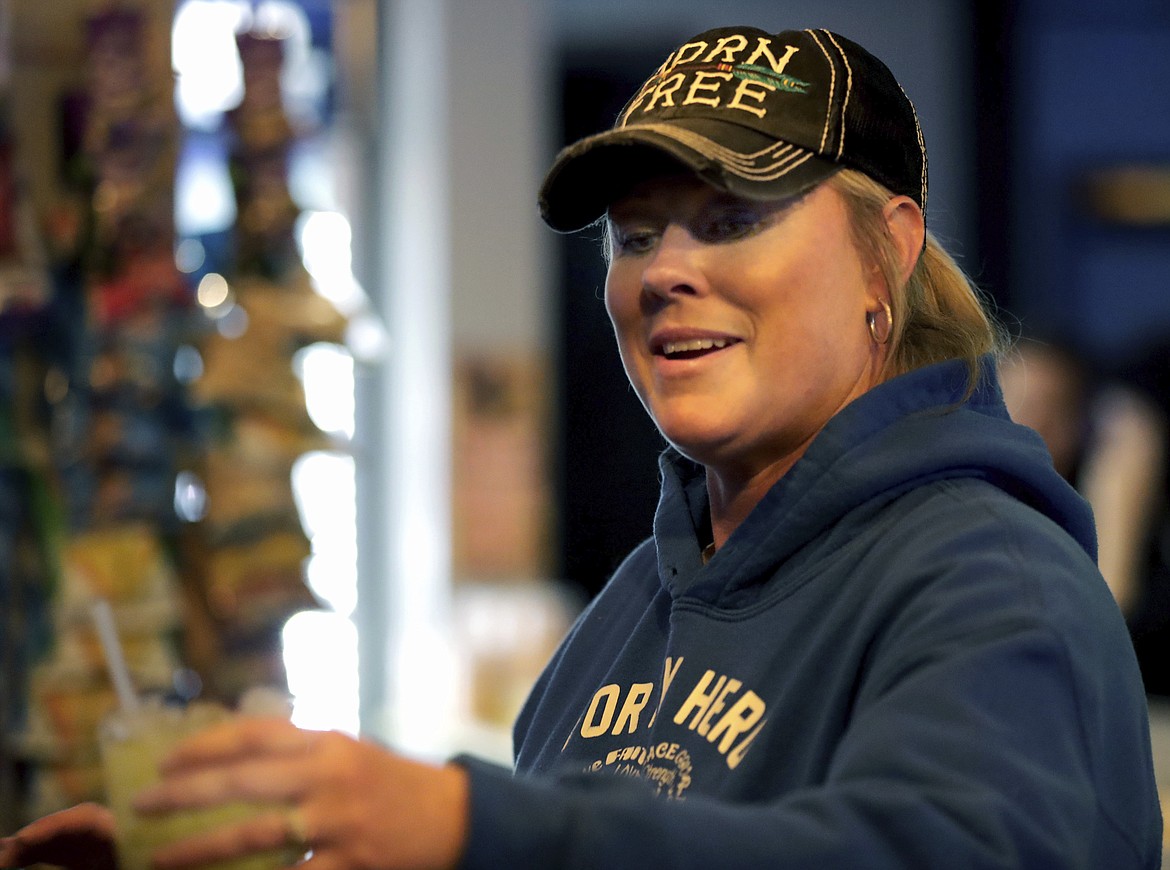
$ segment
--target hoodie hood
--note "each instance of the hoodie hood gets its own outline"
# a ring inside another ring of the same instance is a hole
[[[805,545],[833,528],[847,515],[862,509],[876,510],[910,490],[944,479],[975,478],[989,483],[1053,520],[1096,560],[1096,538],[1091,509],[1081,496],[1054,470],[1046,446],[1035,432],[1012,421],[1004,405],[991,357],[982,360],[976,389],[967,397],[968,369],[962,361],[954,360],[928,366],[887,381],[855,400],[830,420],[798,462],[776,483],[706,567],[701,564],[699,529],[709,528],[705,471],[670,448],[660,458],[664,489],[655,520],[660,579],[674,597],[685,595],[711,601],[742,599],[743,592],[768,580]]]

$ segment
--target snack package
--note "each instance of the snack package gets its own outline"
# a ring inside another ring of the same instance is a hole
[[[204,368],[203,375],[192,384],[192,395],[198,401],[207,405],[225,405],[230,408],[254,410],[286,421],[286,425],[301,428],[312,425],[307,416],[303,387],[291,365],[292,350],[287,348],[279,336],[267,334],[251,318],[248,333],[239,338],[228,338],[218,334],[210,336],[201,346]]]
[[[297,611],[318,607],[318,603],[305,583],[304,564],[312,553],[309,543],[300,529],[288,529],[270,534],[261,539],[217,548],[208,556],[207,575],[208,600],[213,614],[220,622],[226,635],[235,638],[257,633],[282,624]]]
[[[118,607],[151,602],[163,606],[167,614],[164,621],[152,627],[160,630],[174,625],[177,608],[176,578],[174,570],[160,543],[157,533],[146,524],[127,524],[73,534],[66,543],[62,556],[63,584],[59,601],[63,610],[87,612],[93,601],[100,598],[110,601],[112,606]]]
[[[271,519],[284,520],[296,517],[296,504],[290,482],[292,462],[274,459],[257,462],[242,461],[235,451],[216,449],[209,452],[205,464],[205,483],[207,495],[207,520],[211,526],[211,534],[218,539],[229,536],[234,525],[263,523]]]

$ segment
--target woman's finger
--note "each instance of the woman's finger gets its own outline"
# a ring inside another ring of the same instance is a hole
[[[239,717],[228,722],[208,728],[180,742],[161,765],[164,773],[211,764],[221,764],[235,759],[261,755],[291,756],[302,755],[311,750],[316,733],[298,728],[285,719],[277,718]]]
[[[202,808],[235,801],[263,803],[293,803],[299,801],[312,786],[314,780],[310,767],[301,760],[278,756],[240,759],[220,764],[181,768],[168,774],[158,783],[148,787],[135,796],[133,804],[136,811],[148,815],[164,813],[180,810]]]
[[[86,803],[40,818],[21,829],[4,841],[0,853],[0,866],[15,867],[40,863],[54,864],[68,868],[89,868],[93,870],[115,870],[114,843],[114,817],[107,808],[93,803]]]
[[[152,857],[154,866],[160,870],[178,870],[232,858],[260,853],[278,853],[284,862],[291,863],[303,857],[307,850],[302,838],[301,825],[297,810],[290,808],[263,811],[248,819],[237,823],[220,826],[203,833],[177,841],[155,851]]]
[[[307,859],[301,863],[296,865],[297,870],[349,870],[353,865],[347,862],[344,856],[335,850],[322,850],[311,853]]]

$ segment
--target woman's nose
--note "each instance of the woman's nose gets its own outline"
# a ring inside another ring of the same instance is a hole
[[[676,295],[695,295],[703,292],[705,283],[700,264],[701,246],[682,226],[671,224],[665,228],[654,249],[646,260],[642,275],[643,294],[647,301],[665,301]]]

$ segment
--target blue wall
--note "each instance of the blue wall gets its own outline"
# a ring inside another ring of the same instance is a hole
[[[1138,345],[1160,337],[1170,341],[1170,226],[1140,228],[1109,223],[1093,215],[1078,192],[1088,172],[1121,165],[1152,162],[1170,168],[1170,4],[1163,0],[1129,0],[1110,4],[1033,0],[1022,5],[1013,36],[1011,87],[1016,132],[1012,161],[1014,185],[1011,214],[1010,297],[1024,331],[1060,335],[1090,356],[1110,364],[1126,356]]]

